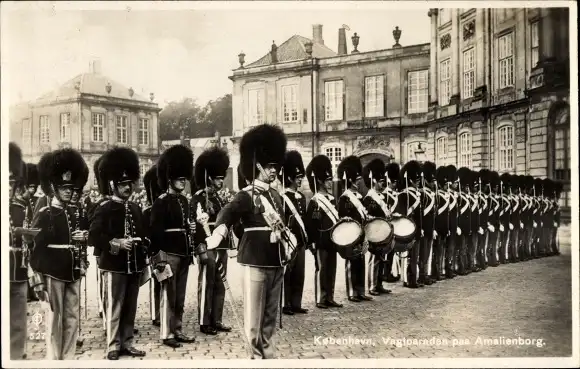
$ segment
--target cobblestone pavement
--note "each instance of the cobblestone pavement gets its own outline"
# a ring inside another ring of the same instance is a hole
[[[314,307],[314,268],[312,254],[308,254],[304,300],[304,307],[311,309],[308,315],[284,316],[283,329],[278,331],[276,339],[278,358],[392,358],[459,357],[537,357],[570,356],[572,352],[571,275],[571,255],[569,230],[560,235],[562,255],[500,266],[414,290],[403,288],[401,284],[384,284],[393,290],[392,295],[376,297],[372,302],[354,303],[345,300],[344,261],[338,260],[336,299],[346,305],[341,309],[320,310]],[[197,265],[190,269],[184,324],[186,334],[196,334],[197,342],[177,349],[166,348],[159,341],[159,329],[150,323],[147,285],[143,286],[140,295],[136,326],[139,330],[135,340],[136,346],[147,351],[146,359],[182,359],[247,358],[239,330],[216,336],[207,336],[199,333],[197,319]],[[95,269],[89,270],[87,321],[83,319],[82,332],[85,344],[77,352],[76,359],[103,359],[105,355],[105,333],[97,314]],[[34,312],[41,311],[37,302],[29,305],[29,333],[35,339],[28,342],[27,353],[29,359],[44,359],[45,344],[33,321]],[[239,315],[241,310],[241,288],[240,269],[234,259],[230,259],[228,276]],[[484,339],[541,339],[542,345],[529,344],[517,345],[501,342],[495,345],[484,345],[477,338]],[[225,323],[237,327],[226,300]],[[330,343],[323,338],[362,340],[343,344]],[[388,339],[429,340],[397,344]]]

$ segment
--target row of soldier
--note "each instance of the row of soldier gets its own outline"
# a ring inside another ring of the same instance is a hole
[[[414,288],[504,263],[559,253],[556,234],[559,220],[558,199],[563,188],[550,180],[450,167],[435,167],[433,163],[408,162],[402,167],[375,159],[363,168],[359,157],[345,157],[334,174],[329,158],[320,154],[305,168],[298,151],[286,152],[286,136],[275,126],[261,125],[244,134],[240,145],[239,192],[234,196],[222,187],[229,163],[228,153],[215,147],[204,152],[195,161],[189,148],[179,145],[169,148],[143,179],[150,208],[141,209],[129,200],[139,176],[138,156],[130,149],[113,147],[94,164],[101,199],[87,202],[85,207],[75,204],[88,178],[88,169],[79,153],[68,148],[43,155],[38,165],[38,178],[45,196],[33,206],[23,196],[29,176],[18,161],[19,149],[11,143],[11,182],[14,193],[11,209],[11,313],[11,358],[22,358],[26,338],[25,299],[19,298],[29,279],[39,297],[50,305],[46,357],[54,359],[71,358],[78,334],[81,279],[88,267],[87,246],[93,247],[98,266],[99,306],[107,336],[107,359],[116,360],[122,355],[142,356],[146,353],[133,347],[134,325],[139,289],[149,281],[152,322],[159,327],[162,343],[174,348],[196,340],[182,332],[188,268],[197,262],[199,269],[198,296],[198,318],[201,333],[210,334],[232,330],[222,323],[229,253],[235,252],[243,271],[244,318],[243,325],[245,343],[251,357],[274,358],[273,338],[278,311],[289,315],[309,312],[302,305],[306,250],[314,254],[316,307],[325,309],[343,306],[334,299],[337,256],[345,258],[346,294],[351,302],[373,300],[369,295],[390,294],[382,282],[395,282],[402,278],[404,287]],[[387,220],[379,233],[387,233],[384,241],[369,244],[370,232],[364,227],[376,218]],[[358,225],[361,235],[348,245],[339,240],[349,238],[337,231],[344,222]],[[314,195],[308,204],[300,189],[305,178]],[[183,192],[189,179],[197,188],[190,202]],[[334,178],[340,178],[341,192],[338,200],[333,197]],[[278,179],[285,190],[278,192],[271,185]],[[24,250],[32,250],[28,267]],[[369,253],[367,276],[365,259],[367,248]]]

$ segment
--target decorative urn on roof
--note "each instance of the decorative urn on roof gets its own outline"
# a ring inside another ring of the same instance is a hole
[[[105,88],[106,88],[106,92],[109,94],[111,93],[112,87],[110,83],[111,82],[108,82]]]
[[[353,53],[357,53],[359,52],[357,48],[359,44],[360,37],[358,36],[356,32],[355,32],[353,36],[351,38],[354,48],[355,49],[351,52]]]
[[[155,96],[154,97],[154,93],[150,93],[150,100],[153,101]]]
[[[129,91],[129,96],[132,98],[134,94],[134,91],[132,87],[130,89],[129,87],[128,93]]]
[[[396,47],[401,47],[401,44],[400,46],[399,42],[402,32],[399,28],[400,27],[396,26],[395,31],[394,29],[392,33],[396,43],[392,46],[395,48]]]
[[[238,59],[240,66],[240,68],[244,68],[245,59],[245,55],[246,56],[244,52],[243,51],[239,54],[238,55]]]

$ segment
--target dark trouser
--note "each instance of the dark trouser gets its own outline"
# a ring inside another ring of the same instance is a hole
[[[499,259],[500,263],[504,264],[507,263],[509,233],[509,229],[506,228],[508,227],[504,227],[504,231],[503,232],[499,231],[497,237],[499,238],[498,243],[498,251]]]
[[[365,268],[366,270],[365,261],[365,257],[366,256],[362,255],[357,257],[352,260],[345,260],[345,268],[346,290],[348,297],[360,296],[365,295]]]
[[[133,346],[133,340],[135,319],[137,308],[140,285],[140,273],[134,273],[130,274],[110,272],[104,272],[105,293],[106,295],[105,304],[105,308],[107,320],[107,352],[116,351],[129,348]]]
[[[484,230],[483,234],[477,233],[478,240],[477,245],[476,261],[479,268],[486,269],[488,261],[487,257],[489,246],[489,231]]]
[[[436,280],[440,280],[443,274],[444,256],[444,245],[446,241],[446,237],[437,236],[433,241],[432,246],[431,271],[432,278]]]
[[[243,265],[243,276],[244,330],[250,344],[254,358],[270,359],[274,358],[275,347],[273,340],[273,336],[276,330],[277,314],[278,314],[282,285],[284,274],[284,268],[280,267],[254,267]]]
[[[457,274],[466,274],[469,268],[468,261],[468,245],[471,235],[463,233],[462,232],[462,236],[458,236],[457,261]]]
[[[518,253],[519,233],[517,229],[516,229],[514,224],[514,229],[509,232],[510,236],[509,235],[508,255],[508,259],[513,262],[517,261],[518,257]]]
[[[455,274],[455,265],[457,260],[456,257],[456,246],[459,238],[460,237],[456,235],[455,230],[449,232],[450,233],[446,239],[445,252],[445,274],[446,278],[452,278]]]
[[[394,281],[397,276],[394,276],[392,271],[395,253],[394,249],[393,251],[389,252],[387,255],[386,261],[380,263],[381,273],[382,278],[388,282]]]
[[[498,265],[498,244],[499,239],[498,237],[499,231],[496,226],[493,232],[489,231],[487,232],[488,236],[487,244],[488,244],[487,250],[488,264],[491,265]]]
[[[191,257],[167,254],[167,263],[170,265],[173,276],[165,280],[161,283],[160,324],[161,322],[160,336],[162,340],[167,339],[174,338],[176,334],[182,333],[182,321],[184,309],[187,281]]]
[[[417,285],[418,273],[418,264],[421,241],[421,238],[415,240],[412,248],[406,253],[406,258],[403,252],[402,259],[402,263],[404,267],[401,272],[404,279],[408,286],[412,287]]]
[[[79,316],[80,280],[75,282],[65,282],[46,276],[46,287],[50,303],[50,307],[47,311],[46,335],[47,349],[47,360],[69,360],[73,358],[75,351],[78,334]]]
[[[429,265],[432,255],[433,240],[432,231],[430,231],[424,233],[432,233],[429,235],[425,234],[420,240],[421,243],[419,259],[419,282],[424,283],[430,274],[430,265]]]
[[[199,264],[198,291],[198,316],[200,325],[205,325],[214,326],[218,323],[222,323],[223,312],[225,297],[225,287],[220,272],[227,273],[227,267],[228,257],[226,249],[216,249],[207,251],[208,260],[205,265]]]
[[[467,268],[470,270],[475,270],[476,267],[477,251],[479,247],[479,235],[477,232],[477,226],[472,231],[470,237],[466,238],[467,244],[468,259],[467,260]]]
[[[316,255],[319,267],[319,270],[315,272],[315,298],[317,303],[324,303],[328,301],[334,301],[334,296],[337,260],[337,252],[334,250],[316,249]]]
[[[10,286],[10,360],[22,360],[25,352],[27,337],[27,307],[28,281],[11,281]]]
[[[385,263],[382,259],[382,254],[369,253],[368,268],[369,266],[368,279],[368,286],[369,290],[376,290],[382,286],[382,269]]]
[[[284,276],[284,306],[287,307],[297,309],[301,308],[305,275],[305,248],[301,247],[297,252],[295,258],[292,263],[288,265]]]

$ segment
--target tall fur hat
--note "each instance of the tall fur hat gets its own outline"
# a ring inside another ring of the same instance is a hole
[[[408,180],[418,181],[420,178],[421,169],[421,165],[418,161],[414,160],[408,162],[404,165],[403,166],[400,171],[400,178],[401,184],[405,184],[405,174]]]
[[[139,158],[135,151],[131,149],[122,147],[114,147],[106,152],[103,156],[99,167],[100,177],[104,186],[108,186],[109,182],[112,181],[115,183],[128,182],[134,182],[138,180],[140,175],[139,166]]]
[[[363,169],[363,174],[362,174],[365,185],[367,188],[371,188],[374,184],[374,182],[382,181],[386,181],[386,166],[382,159],[376,158],[369,162]],[[373,183],[371,183],[371,175],[372,177]]]
[[[525,176],[524,177],[525,187],[526,191],[530,192],[533,190],[534,186],[534,179],[531,175],[527,175]]]
[[[38,186],[40,183],[38,169],[36,164],[31,163],[27,163],[25,164],[26,172],[26,185],[29,186]]]
[[[244,176],[242,172],[242,168],[240,163],[237,168],[238,180],[237,179],[238,189],[241,190],[247,186],[248,185]]]
[[[283,131],[277,126],[265,124],[254,127],[244,134],[241,140],[239,148],[242,172],[247,180],[253,181],[258,173],[257,164],[264,166],[272,163],[277,165],[279,170],[282,166],[285,159],[287,140]]]
[[[106,182],[103,182],[101,177],[100,170],[101,172],[100,166],[102,163],[104,155],[102,155],[94,162],[93,167],[93,172],[96,179],[97,183],[98,192],[103,195],[105,196],[110,195],[110,189]]]
[[[339,164],[337,170],[337,174],[338,180],[344,183],[345,178],[348,183],[356,183],[356,181],[362,177],[362,164],[360,159],[356,156],[351,155],[343,159]]]
[[[143,182],[146,194],[147,199],[149,204],[153,204],[156,198],[161,195],[162,192],[158,184],[157,173],[157,166],[153,165],[143,176]]]
[[[523,180],[523,176],[521,175],[512,175],[511,182],[512,191],[513,190],[519,189],[523,188],[524,183]]]
[[[306,175],[311,191],[316,192],[318,184],[317,185],[316,180],[325,181],[333,178],[332,169],[332,165],[330,160],[327,156],[323,155],[316,155],[311,161],[308,165],[306,169]]]
[[[481,180],[481,182],[482,186],[486,186],[491,184],[491,171],[487,169],[480,169],[479,172],[479,177]]]
[[[500,175],[500,181],[501,187],[504,189],[501,191],[505,192],[509,192],[509,188],[511,187],[512,176],[508,173],[505,173],[505,172]]]
[[[210,178],[216,179],[217,178],[225,178],[230,162],[227,151],[217,147],[213,147],[206,150],[199,155],[195,163],[194,171],[195,173],[195,183],[198,188],[205,188],[209,182]]]
[[[535,178],[534,181],[534,187],[536,196],[540,196],[543,192],[543,187],[544,183],[543,179],[539,178]]]
[[[82,191],[88,181],[89,174],[90,172],[89,168],[84,160],[83,159],[81,171],[79,176],[75,182],[74,188],[78,191]]]
[[[165,192],[168,188],[170,180],[174,180],[180,178],[185,178],[189,180],[193,177],[193,163],[194,157],[191,149],[183,145],[176,145],[169,148],[162,153],[157,164],[157,174],[159,187]]]
[[[441,166],[436,169],[436,172],[435,177],[439,186],[444,186],[448,181],[448,167],[446,166]]]
[[[288,187],[292,181],[301,176],[305,176],[305,169],[302,157],[300,153],[295,150],[286,152],[284,164],[281,172],[278,176],[278,179],[283,183],[285,187]]]
[[[400,171],[400,167],[398,163],[392,162],[393,163],[389,163],[386,167],[387,176],[387,180],[390,182],[398,182],[399,178]]]
[[[25,170],[24,163],[22,159],[22,152],[20,148],[16,143],[10,142],[9,145],[9,173],[10,171],[9,179],[19,182],[23,180],[25,175]]]
[[[500,182],[500,178],[499,174],[495,171],[490,171],[489,176],[489,182],[492,187],[492,188],[497,186],[499,187]]]
[[[448,165],[447,167],[446,165],[446,170],[447,180],[450,182],[455,182],[458,180],[458,176],[457,169],[454,165]]]
[[[462,167],[457,170],[457,176],[460,181],[461,185],[464,185],[471,186],[473,178],[471,169],[464,167]]]
[[[555,193],[555,197],[556,199],[560,198],[561,194],[563,191],[563,183],[559,181],[553,183],[553,190]]]
[[[435,163],[428,161],[427,161],[422,164],[422,170],[424,175],[424,179],[429,182],[430,182],[435,179],[437,167],[436,167]]]
[[[48,155],[44,154],[39,162],[38,167],[39,177],[42,190],[47,195],[53,195],[52,188],[59,186],[68,185],[76,188],[83,184],[83,179],[86,184],[85,174],[87,166],[83,158],[79,152],[69,148],[54,151]]]
[[[552,180],[548,178],[544,178],[543,181],[543,192],[544,196],[551,198],[552,198],[554,194],[554,190],[555,184]]]

